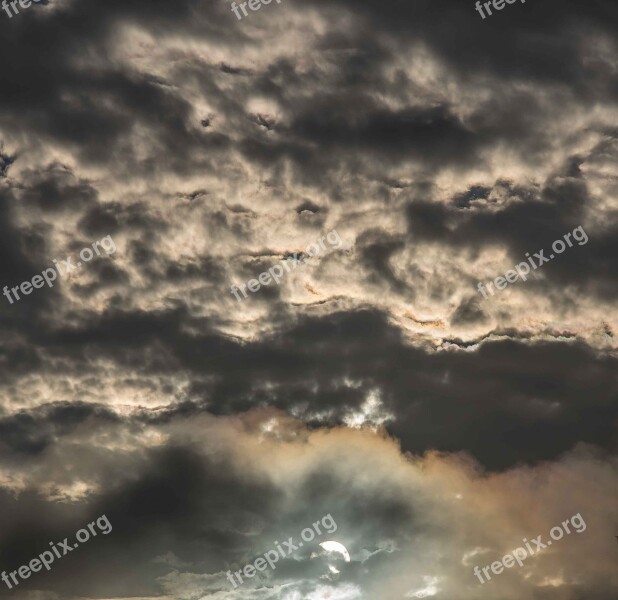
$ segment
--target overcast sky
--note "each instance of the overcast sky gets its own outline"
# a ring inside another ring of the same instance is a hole
[[[0,580],[0,596],[20,600],[151,599],[170,600],[610,600],[618,596],[618,166],[618,6],[613,0],[521,0],[482,19],[470,0],[281,0],[237,20],[227,0],[49,0],[0,17],[0,287],[14,287],[108,236],[115,248],[14,302],[0,296],[0,571],[11,572],[105,513],[113,527],[11,589]],[[579,512],[587,526],[482,585],[472,570],[489,564]],[[226,576],[329,514],[339,526],[235,589]],[[580,226],[588,238],[485,300],[476,285],[490,282]],[[295,254],[302,262],[280,279],[237,301],[230,286],[240,286]],[[339,241],[308,257],[306,247],[334,230]],[[350,562],[317,546],[328,539],[348,548]]]

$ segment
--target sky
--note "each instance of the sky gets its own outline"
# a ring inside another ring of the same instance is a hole
[[[27,600],[607,600],[618,598],[618,166],[618,4],[609,0],[520,0],[482,16],[472,0],[278,0],[236,17],[228,0],[52,0],[0,10],[0,488],[0,572],[19,574],[0,581],[0,597]],[[296,542],[274,565],[249,576],[243,570],[287,539]],[[509,567],[502,557],[536,538],[552,542]],[[52,556],[51,567],[17,571],[45,552]],[[303,533],[328,519],[336,525],[306,541]],[[70,552],[51,554],[64,539],[79,540]],[[326,540],[341,543],[346,553],[322,548]]]

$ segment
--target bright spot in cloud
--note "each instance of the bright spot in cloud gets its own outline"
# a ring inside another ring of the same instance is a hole
[[[338,542],[334,541],[327,541],[319,544],[323,549],[329,552],[335,552],[341,554],[344,558],[346,562],[350,562],[350,556],[348,551],[344,545]]]

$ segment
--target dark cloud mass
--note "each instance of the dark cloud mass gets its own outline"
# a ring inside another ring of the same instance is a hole
[[[618,7],[608,0],[521,0],[481,19],[473,0],[308,0],[275,0],[237,20],[228,0],[52,0],[0,15],[0,328],[0,574],[14,571],[105,516],[112,529],[98,534],[11,587],[0,578],[0,596],[20,600],[399,600],[425,598],[456,600],[613,600],[618,593],[618,371],[616,301],[618,297]],[[486,566],[578,514],[586,524],[546,549],[482,583],[472,569]],[[227,577],[287,540],[304,543],[237,587]],[[496,279],[541,250],[553,259],[501,290]],[[551,244],[578,229],[582,234],[560,254]],[[33,278],[57,267],[66,272],[39,287]],[[349,556],[318,545],[327,541],[343,543]],[[318,523],[325,529],[309,541],[300,534]]]

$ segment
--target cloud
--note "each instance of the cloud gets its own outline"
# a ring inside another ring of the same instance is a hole
[[[468,599],[604,600],[617,594],[611,526],[616,524],[616,282],[616,10],[609,1],[517,3],[483,21],[470,2],[281,2],[238,22],[226,2],[140,0],[39,3],[2,22],[0,88],[0,271],[3,286],[14,287],[108,234],[118,251],[12,305],[2,297],[0,311],[0,560],[10,572],[104,513],[114,528],[9,592],[19,600],[153,598],[261,600],[433,597]],[[353,559],[333,572],[315,547],[305,547],[235,590],[225,576],[330,512]],[[589,527],[481,586],[471,568],[489,563],[579,512]],[[476,289],[581,224],[590,238],[486,301]],[[254,277],[335,229],[342,247],[314,257],[283,280],[238,303],[229,288]]]

